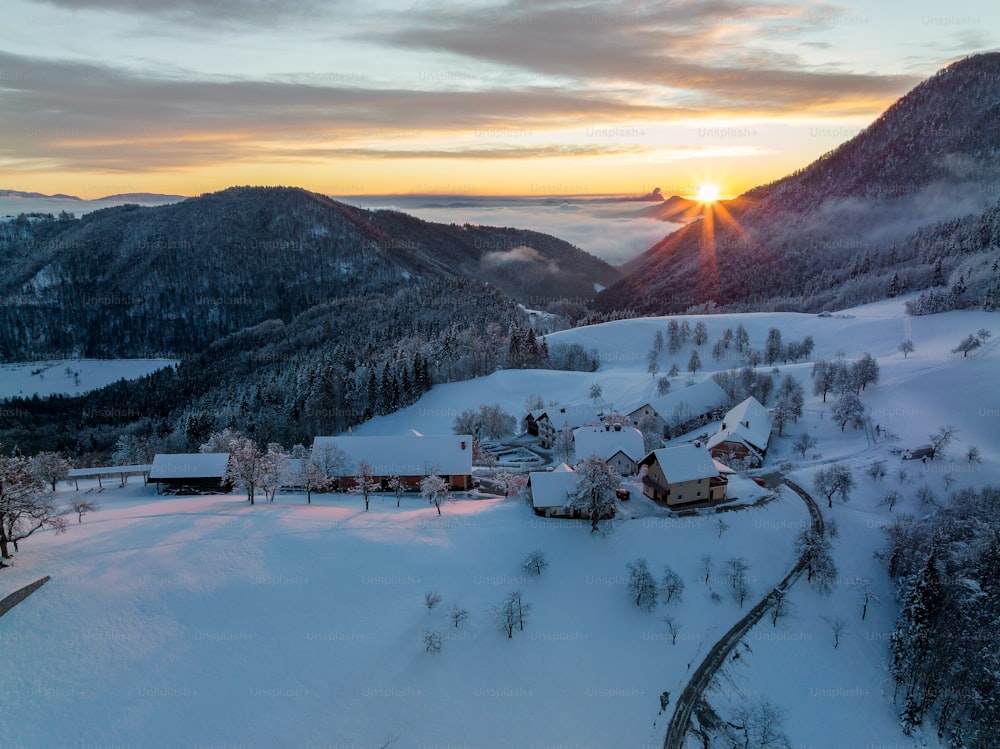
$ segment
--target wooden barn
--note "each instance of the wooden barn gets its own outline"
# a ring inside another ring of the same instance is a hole
[[[156,454],[149,470],[149,481],[156,482],[157,494],[193,494],[217,492],[229,492],[233,484],[225,479],[230,457],[229,453],[193,453],[191,454]]]

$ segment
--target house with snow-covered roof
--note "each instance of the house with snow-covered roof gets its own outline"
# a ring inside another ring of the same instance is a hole
[[[230,458],[230,453],[190,453],[188,454],[156,454],[149,470],[148,480],[156,483],[157,493],[199,493],[215,491],[230,491],[233,483],[225,478]]]
[[[707,446],[712,455],[719,460],[731,465],[741,465],[749,467],[758,467],[763,463],[768,447],[772,425],[772,416],[761,403],[751,396],[728,411],[725,416],[718,432],[708,439]]]
[[[708,421],[718,418],[717,414],[730,402],[728,395],[713,379],[709,378],[699,383],[676,389],[664,395],[653,398],[629,411],[627,415],[632,424],[637,427],[647,417],[656,424],[657,433],[668,439]]]
[[[453,435],[433,436],[410,432],[404,435],[374,436],[319,436],[314,439],[311,456],[313,461],[322,466],[324,453],[336,452],[333,447],[343,452],[343,461],[329,461],[330,478],[336,479],[340,488],[348,488],[354,485],[360,462],[365,461],[372,469],[373,479],[386,489],[391,478],[400,477],[407,489],[418,489],[423,478],[433,474],[444,478],[452,490],[466,490],[472,488],[472,435]]]
[[[603,413],[593,405],[581,404],[575,405],[551,406],[531,411],[525,418],[525,426],[527,433],[539,437],[539,443],[542,448],[549,449],[555,445],[557,435],[567,425],[571,430],[587,425],[601,424],[603,420]]]
[[[652,451],[640,461],[640,466],[646,468],[642,480],[643,494],[652,500],[670,507],[688,503],[725,500],[726,496],[729,468],[715,460],[704,445],[698,441]]]
[[[638,462],[645,454],[643,435],[637,428],[617,424],[600,426],[584,426],[574,430],[574,443],[577,462],[590,455],[594,455],[606,461],[623,476],[634,475],[638,469]]]
[[[572,517],[580,516],[567,506],[576,491],[577,485],[577,476],[574,469],[564,463],[550,471],[538,471],[529,473],[527,486],[535,513],[544,517]]]

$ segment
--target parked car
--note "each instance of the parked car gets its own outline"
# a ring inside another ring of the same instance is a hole
[[[630,499],[630,491],[623,488],[619,488],[615,490],[616,497],[618,500],[625,501]]]

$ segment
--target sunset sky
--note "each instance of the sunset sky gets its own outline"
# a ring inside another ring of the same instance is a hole
[[[903,13],[896,2],[807,3],[708,1],[674,2],[558,0],[453,3],[315,0],[4,0],[0,28],[0,188],[69,193],[88,198],[139,191],[194,195],[236,184],[294,184],[332,195],[415,193],[524,195],[640,193],[659,185],[665,194],[693,195],[703,182],[717,182],[725,198],[799,168],[855,134],[902,94],[941,67],[969,53],[1000,49],[1000,10],[995,2],[907,2]]]

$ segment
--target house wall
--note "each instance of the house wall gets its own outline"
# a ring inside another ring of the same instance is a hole
[[[629,476],[634,475],[637,471],[637,463],[622,453],[620,451],[607,462],[622,476]]]
[[[710,451],[711,455],[716,459],[724,463],[735,463],[740,462],[757,468],[762,463],[757,457],[744,443],[733,440],[726,440],[713,447]]]
[[[657,461],[654,460],[649,466],[646,476],[643,481],[643,494],[652,500],[672,506],[694,502],[725,499],[727,483],[724,479],[720,479],[713,477],[705,477],[699,480],[671,483],[667,481]]]

